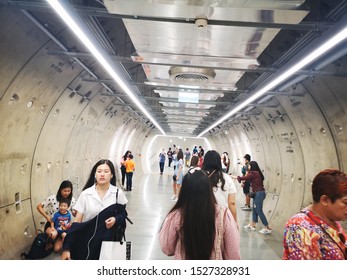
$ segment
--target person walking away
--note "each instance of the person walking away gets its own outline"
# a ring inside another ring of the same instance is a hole
[[[202,168],[204,160],[204,157],[201,152],[198,152],[198,162],[197,166],[201,168]]]
[[[203,157],[204,155],[204,150],[201,145],[200,147],[199,145],[198,154],[200,152]]]
[[[263,211],[263,203],[265,199],[266,195],[263,182],[264,180],[264,176],[262,172],[259,167],[258,163],[255,161],[250,161],[249,166],[250,164],[250,170],[247,176],[236,176],[232,175],[231,177],[238,180],[239,184],[243,180],[250,180],[252,188],[252,190],[255,194],[253,201],[252,222],[243,228],[254,231],[256,230],[256,226],[259,217],[265,227],[258,232],[264,234],[271,234],[272,231],[269,225],[265,215]]]
[[[172,200],[177,201],[181,186],[183,177],[183,165],[184,167],[183,158],[183,153],[182,149],[179,149],[177,153],[177,157],[175,165],[174,173],[173,178],[173,195],[171,198]]]
[[[174,167],[174,171],[175,170],[177,161],[178,160],[177,158],[177,154],[180,149],[174,144],[173,147],[172,159]]]
[[[204,161],[202,169],[207,173],[210,179],[211,185],[217,204],[221,206],[229,209],[234,219],[237,224],[236,196],[236,188],[230,176],[222,171],[221,158],[218,152],[214,150],[210,150],[205,154]]]
[[[197,155],[193,155],[190,161],[190,167],[197,167],[199,159]]]
[[[133,174],[135,170],[135,162],[133,160],[133,156],[131,153],[125,163],[126,171],[126,181],[127,179],[126,186],[126,191],[132,191],[133,175]]]
[[[283,260],[347,260],[347,236],[346,232],[342,227],[340,221],[347,221],[347,174],[336,169],[325,169],[318,173],[313,180],[311,188],[313,203],[308,206],[290,218],[287,222],[284,229],[283,248]]]
[[[164,220],[159,232],[159,241],[163,253],[169,256],[174,256],[174,259],[185,260],[240,260],[240,237],[237,225],[229,209],[222,207],[216,203],[210,183],[207,174],[197,166],[196,168],[190,168],[183,178],[182,187],[177,201]]]
[[[160,153],[159,155],[159,159],[160,175],[162,175],[164,171],[164,170],[166,155],[165,150],[166,149],[162,148]]]
[[[168,158],[168,167],[171,167],[171,164],[173,159],[172,155],[173,157],[173,151],[172,153],[171,146],[168,150],[167,154]]]
[[[186,148],[185,155],[185,166],[188,167],[189,167],[191,155],[191,151],[190,153],[189,148]]]
[[[122,176],[121,179],[122,186],[124,189],[124,185],[126,176],[126,171],[125,162],[131,153],[131,151],[127,150],[123,156],[122,157],[120,162],[121,176]]]

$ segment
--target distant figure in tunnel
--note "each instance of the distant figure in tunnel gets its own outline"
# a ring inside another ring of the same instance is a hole
[[[198,161],[197,166],[201,168],[202,168],[204,160],[204,156],[203,155],[199,150],[198,155]]]
[[[126,176],[126,171],[125,162],[131,153],[131,151],[127,150],[123,156],[122,157],[120,162],[121,176],[122,176],[121,179],[122,187],[124,187],[125,180]]]
[[[165,149],[163,148],[162,148],[160,153],[159,154],[159,161],[160,175],[162,175],[164,171],[164,169],[166,157]]]
[[[265,199],[266,195],[263,182],[264,180],[264,176],[262,172],[259,167],[258,163],[256,161],[252,161],[248,164],[250,165],[249,173],[245,176],[236,176],[232,175],[231,177],[238,180],[239,184],[243,180],[249,180],[251,183],[252,190],[254,194],[253,203],[252,222],[243,228],[248,229],[254,231],[256,230],[256,225],[259,217],[265,227],[258,232],[264,234],[271,234],[272,231],[269,225],[265,215],[263,211],[263,203]]]
[[[176,145],[172,145],[174,146],[172,154],[172,162],[174,166],[174,171],[175,171],[178,159],[177,158],[178,151],[181,150],[182,152],[182,149],[179,149]]]
[[[131,154],[130,154],[125,162],[126,172],[126,191],[132,191],[133,179],[133,174],[135,170],[135,163],[133,159],[133,155]]]
[[[288,260],[347,260],[347,234],[343,229],[339,221],[347,221],[347,175],[341,171],[334,169],[327,169],[318,173],[313,180],[312,185],[312,193],[313,203],[308,206],[290,218],[285,226],[283,244],[284,248],[283,253],[283,259]]]
[[[181,186],[183,177],[183,168],[184,164],[183,159],[183,153],[182,149],[179,149],[177,153],[177,157],[175,162],[175,166],[173,178],[173,195],[171,198],[172,200],[177,201]]]
[[[202,155],[200,156],[204,156],[205,153],[203,147],[201,146],[199,146],[198,153],[199,153]]]
[[[181,190],[179,194],[178,200],[164,220],[159,233],[159,240],[163,253],[176,259],[197,260],[224,260],[240,259],[240,237],[237,225],[229,209],[216,204],[215,198],[208,177],[206,173],[198,167],[190,168],[184,177]]]
[[[221,156],[221,160],[222,168],[223,172],[228,174],[229,172],[230,165],[230,161],[228,155],[228,153],[227,152],[223,152],[223,154]]]
[[[190,167],[197,167],[199,159],[200,158],[196,155],[193,155],[190,161]]]
[[[251,205],[251,199],[249,195],[250,191],[251,184],[250,180],[243,180],[241,184],[242,189],[243,187],[243,192],[245,195],[245,205],[240,208],[243,210],[250,211],[252,210]],[[251,156],[248,154],[247,153],[244,157],[244,164],[241,170],[242,175],[245,176],[249,173],[250,166],[249,164],[251,160]]]
[[[50,235],[49,231],[52,230],[52,233],[57,233],[51,225],[52,219],[55,213],[59,212],[59,203],[64,199],[69,200],[70,205],[68,209],[74,216],[76,213],[73,208],[76,202],[73,196],[73,187],[72,182],[68,180],[64,180],[60,185],[56,195],[49,196],[42,202],[37,205],[37,209],[40,214],[45,217],[47,222],[45,228],[47,228],[46,232]],[[62,242],[61,237],[56,237],[54,245],[54,252],[60,252],[62,246]]]
[[[184,154],[185,158],[185,166],[188,167],[189,167],[190,163],[191,153],[189,149],[190,148],[186,148],[185,155]]]
[[[169,147],[168,150],[167,154],[168,158],[168,167],[171,167],[171,165],[173,158],[173,153],[171,149],[171,147]]]
[[[102,159],[96,163],[92,169],[89,177],[76,203],[75,208],[77,212],[75,221],[67,232],[63,245],[63,251],[60,259],[98,259],[102,241],[109,241],[113,240],[115,228],[118,226],[125,223],[125,219],[127,215],[125,208],[128,201],[123,192],[120,188],[116,187],[116,177],[114,165],[109,159]]]

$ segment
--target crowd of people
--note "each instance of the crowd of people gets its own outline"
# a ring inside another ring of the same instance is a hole
[[[264,227],[257,232],[266,235],[272,234],[272,229],[263,210],[266,193],[264,185],[265,176],[259,165],[249,154],[245,154],[242,166],[235,174],[230,173],[230,159],[227,152],[220,153],[214,150],[205,151],[201,146],[192,149],[186,148],[185,152],[174,145],[173,149],[169,148],[166,153],[163,147],[159,153],[160,176],[163,174],[167,157],[169,168],[173,163],[172,180],[173,194],[171,198],[174,204],[164,220],[158,233],[159,241],[163,253],[178,259],[241,259],[240,246],[240,228],[238,223],[236,198],[237,190],[236,183],[242,188],[245,196],[245,204],[240,208],[244,211],[252,211],[251,220],[248,224],[242,227],[244,231],[256,231],[259,219]],[[37,210],[46,220],[45,231],[54,241],[54,251],[61,253],[61,259],[98,259],[102,241],[110,241],[114,239],[114,232],[116,227],[124,224],[127,216],[126,205],[128,201],[124,192],[132,190],[132,177],[135,170],[135,164],[131,151],[126,151],[119,164],[121,171],[121,187],[116,187],[116,171],[112,162],[104,158],[95,164],[84,187],[77,200],[73,196],[73,185],[68,179],[62,182],[56,195],[49,196],[37,206]],[[290,218],[284,226],[283,243],[283,259],[347,259],[347,235],[340,223],[347,220],[347,174],[335,169],[327,169],[318,173],[312,184],[312,195],[313,203]]]

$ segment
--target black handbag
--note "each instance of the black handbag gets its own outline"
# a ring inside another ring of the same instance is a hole
[[[176,183],[177,179],[177,175],[173,175],[172,179],[173,177],[173,181],[175,181]]]

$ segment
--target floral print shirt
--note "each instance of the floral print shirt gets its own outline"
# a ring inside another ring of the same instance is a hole
[[[301,212],[293,216],[286,224],[284,231],[284,237],[283,244],[284,248],[283,255],[283,260],[342,260],[347,258],[347,235],[342,228],[339,222],[336,222],[337,227],[336,229],[330,226],[318,217],[311,211],[307,210],[302,210]]]

